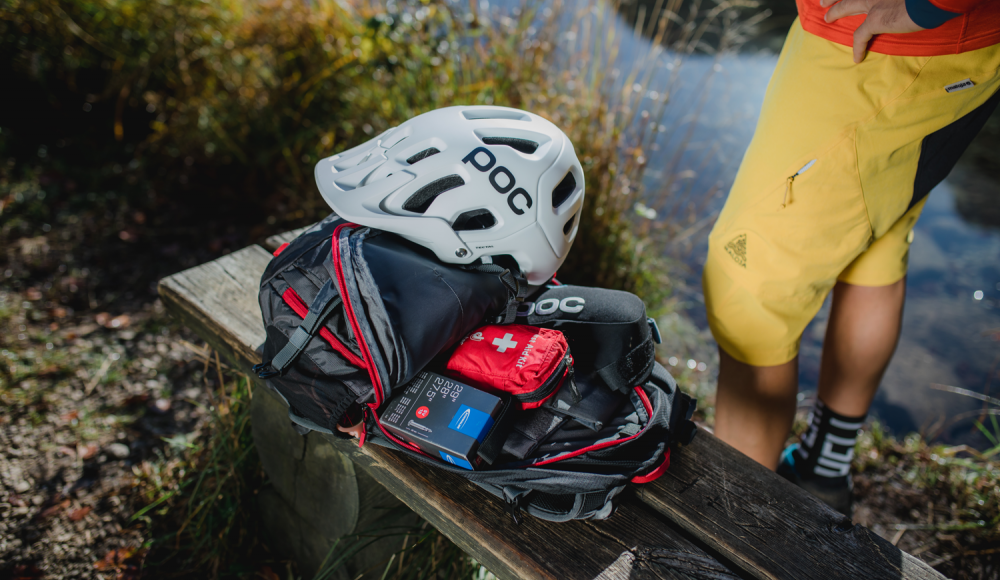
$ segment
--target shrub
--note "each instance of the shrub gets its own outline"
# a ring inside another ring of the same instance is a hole
[[[726,1],[706,8],[701,19],[696,5],[684,20],[665,8],[636,24],[654,36],[654,45],[621,72],[615,66],[622,35],[609,8],[586,2],[570,11],[558,1],[524,6],[507,14],[483,14],[438,0],[412,0],[364,3],[267,1],[133,0],[16,0],[0,8],[0,54],[65,116],[80,117],[79,108],[95,110],[87,124],[66,123],[72,139],[118,143],[141,182],[162,203],[210,204],[216,210],[250,214],[282,228],[318,219],[327,211],[311,180],[311,167],[319,158],[348,148],[423,111],[454,104],[495,104],[531,109],[561,125],[575,142],[586,173],[588,195],[577,243],[562,273],[568,281],[632,290],[658,306],[669,286],[660,249],[647,238],[661,228],[636,214],[634,207],[646,198],[643,176],[670,91],[655,92],[653,72],[665,56],[661,44],[670,43],[676,60],[703,44],[706,31],[729,43],[728,26],[743,5]],[[88,166],[101,167],[104,152]]]

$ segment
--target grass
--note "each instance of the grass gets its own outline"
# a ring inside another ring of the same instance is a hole
[[[250,385],[248,379],[223,372],[216,353],[217,390],[208,388],[210,405],[207,410],[206,432],[200,437],[177,436],[168,440],[161,462],[147,462],[135,471],[144,506],[135,513],[132,519],[142,522],[151,530],[154,540],[147,545],[146,565],[154,570],[166,568],[176,570],[209,571],[212,577],[252,573],[254,561],[247,561],[246,555],[253,554],[259,541],[259,520],[251,507],[263,482],[263,473],[254,447],[249,424],[250,408]]]
[[[963,446],[949,447],[930,443],[920,436],[912,434],[900,440],[889,435],[877,422],[863,433],[856,448],[855,473],[862,504],[868,511],[861,516],[867,519],[864,523],[907,551],[919,556],[948,577],[959,579],[995,577],[1000,568],[1000,467],[995,448],[984,453]]]

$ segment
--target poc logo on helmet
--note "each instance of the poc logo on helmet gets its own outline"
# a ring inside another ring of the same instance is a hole
[[[526,317],[534,314],[543,315],[548,315],[560,311],[571,314],[581,312],[585,306],[585,300],[580,297],[566,297],[561,300],[554,298],[550,298],[537,302],[528,302],[524,304],[522,308],[518,310],[517,316],[522,317]]]
[[[505,195],[509,194],[507,198],[508,207],[517,215],[523,215],[526,209],[531,208],[533,204],[532,199],[526,190],[519,187],[514,189],[516,179],[510,170],[503,166],[496,166],[497,159],[486,147],[477,147],[464,157],[461,162],[470,164],[481,172],[491,171],[489,177],[489,181],[496,191]],[[475,158],[480,152],[488,157],[488,163],[482,164]],[[500,174],[506,175],[507,181],[505,185],[501,186],[497,179]],[[515,198],[523,198],[524,210],[515,203]]]

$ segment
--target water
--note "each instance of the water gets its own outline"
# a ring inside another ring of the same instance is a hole
[[[982,401],[934,387],[942,385],[1000,396],[1000,218],[1000,114],[995,114],[988,127],[993,134],[981,135],[946,180],[933,190],[917,226],[912,246],[901,342],[870,411],[898,435],[918,430],[942,442],[986,447],[989,441],[975,427],[975,420],[981,419]],[[705,206],[696,203],[698,196],[680,196],[680,203],[659,210],[657,218],[686,219],[693,231],[663,251],[689,266],[676,288],[685,310],[699,325],[705,326],[699,279],[712,214],[718,211],[754,129],[766,86],[774,67],[783,35],[793,16],[785,10],[775,17],[770,33],[747,44],[741,53],[717,59],[707,55],[694,55],[684,60],[681,76],[663,125],[671,128],[660,141],[660,167],[653,166],[647,176],[646,189],[657,190],[673,174],[672,191],[716,192]],[[822,341],[829,308],[829,300],[802,336],[800,383],[802,392],[815,392]],[[631,34],[623,49],[623,62],[642,52],[648,41]],[[663,64],[657,78],[645,91],[671,74]],[[619,26],[626,31],[635,26],[622,21]],[[665,64],[673,58],[670,53],[662,56]],[[699,115],[690,115],[700,101]],[[625,7],[623,14],[635,14],[635,10]]]

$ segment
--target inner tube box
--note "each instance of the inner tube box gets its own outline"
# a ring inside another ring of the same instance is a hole
[[[477,451],[504,408],[505,403],[503,399],[447,377],[428,371],[421,373],[390,399],[380,419],[382,426],[395,436],[418,447],[424,452],[458,467],[471,470],[479,469],[484,463]]]

